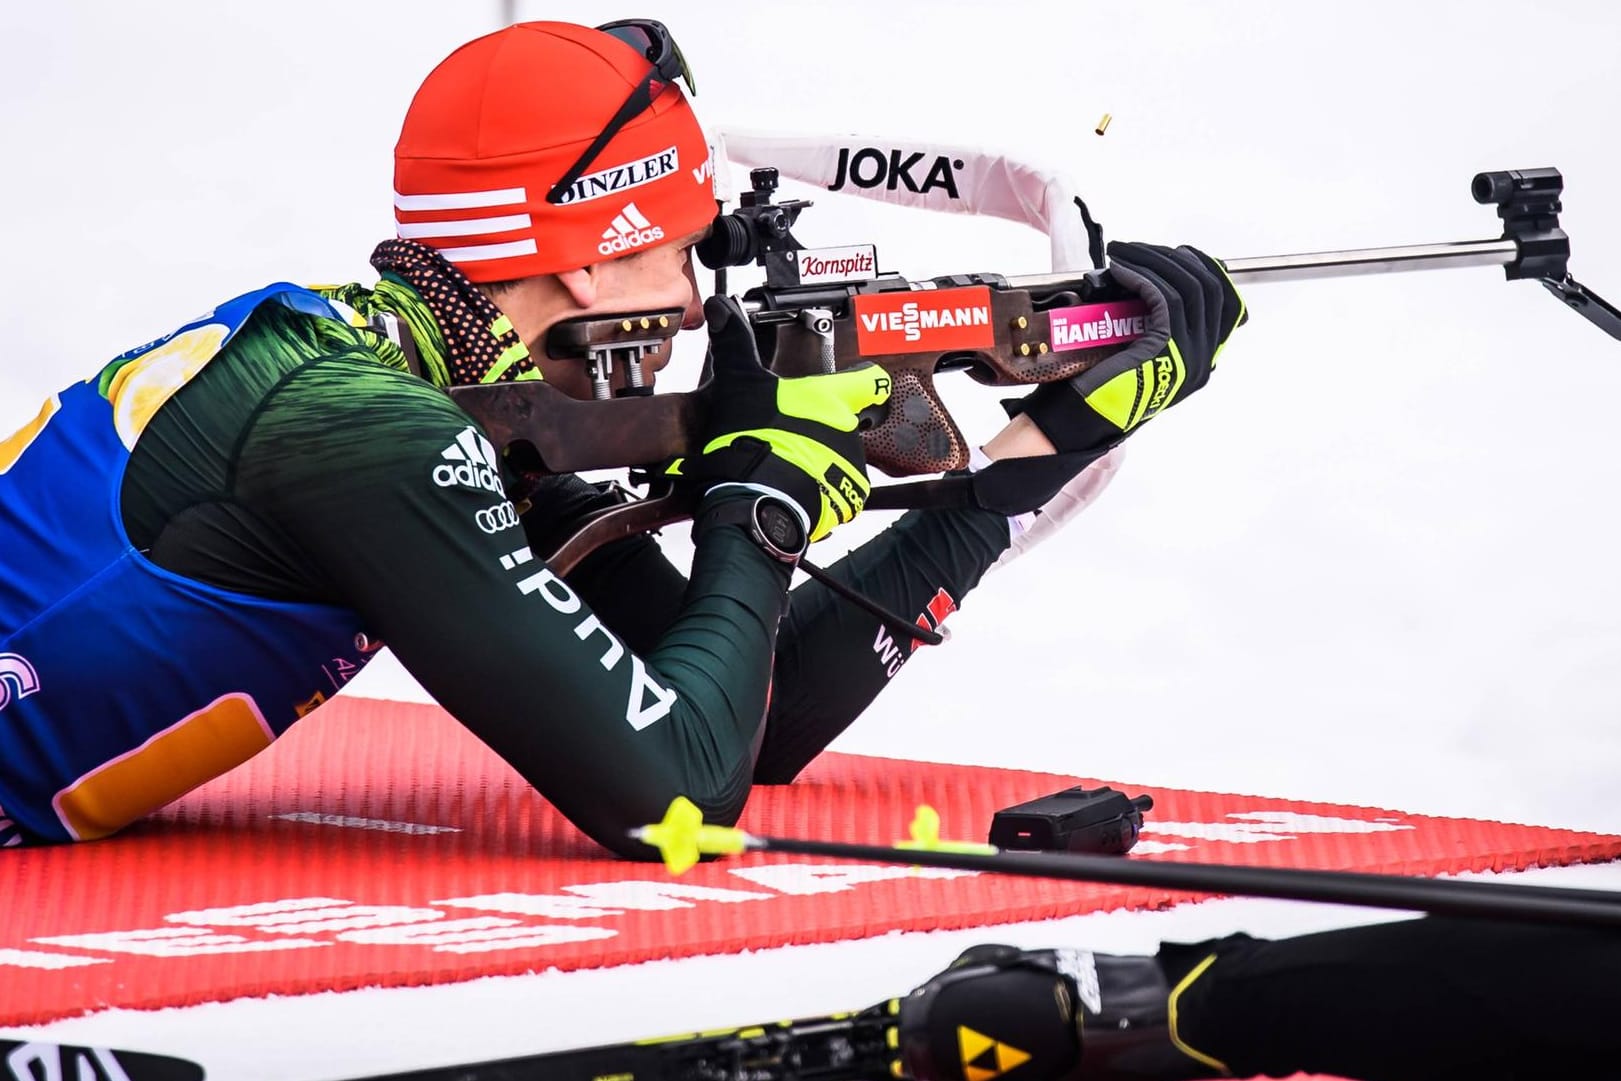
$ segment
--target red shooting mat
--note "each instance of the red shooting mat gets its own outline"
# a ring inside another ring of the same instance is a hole
[[[110,1007],[160,1008],[254,996],[452,982],[555,968],[566,970],[880,935],[892,931],[956,928],[1168,905],[1189,895],[1151,889],[1056,882],[762,855],[711,861],[676,879],[658,866],[617,861],[578,834],[499,759],[436,707],[340,697],[300,723],[269,751],[120,836],[99,843],[0,852],[7,887],[0,911],[0,1026],[38,1023]],[[1158,849],[1150,858],[1417,874],[1510,869],[1617,857],[1621,837],[1226,794],[1147,789],[1156,801],[1141,848]],[[1089,780],[1049,774],[827,754],[792,786],[757,789],[741,825],[755,832],[881,844],[902,837],[918,803],[938,808],[945,837],[983,839],[994,810]]]

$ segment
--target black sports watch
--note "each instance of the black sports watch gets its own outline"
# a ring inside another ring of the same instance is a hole
[[[737,525],[742,527],[759,547],[775,560],[790,565],[796,564],[808,548],[808,533],[798,512],[787,500],[779,496],[761,493],[751,502],[729,502],[704,513],[700,522],[703,532],[721,525]]]

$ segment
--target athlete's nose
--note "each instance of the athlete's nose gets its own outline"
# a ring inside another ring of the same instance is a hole
[[[701,293],[696,281],[695,268],[689,255],[685,272],[690,289],[689,298],[683,315],[682,330],[694,330],[702,328],[705,322]]]

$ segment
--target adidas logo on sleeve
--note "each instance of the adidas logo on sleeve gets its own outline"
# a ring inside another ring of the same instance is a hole
[[[490,492],[505,497],[501,476],[499,459],[491,443],[474,426],[468,426],[457,436],[456,441],[442,451],[441,456],[445,461],[433,468],[432,479],[436,485],[442,487],[462,487]]]
[[[606,256],[631,250],[663,239],[665,235],[662,227],[654,225],[641,213],[635,202],[626,204],[613,219],[609,228],[602,232],[602,242],[598,247],[599,252]]]

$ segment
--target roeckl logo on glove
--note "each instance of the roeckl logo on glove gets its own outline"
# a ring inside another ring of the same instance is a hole
[[[501,479],[499,458],[490,442],[474,427],[468,426],[458,436],[455,442],[440,452],[445,462],[436,466],[432,473],[433,482],[440,487],[463,487],[490,492],[505,497],[504,486]]]
[[[982,285],[962,288],[857,295],[854,299],[858,352],[864,356],[957,349],[981,349],[994,347],[995,337],[991,325],[990,290]]]
[[[843,190],[847,182],[857,188],[870,189],[883,185],[887,191],[896,191],[900,185],[912,193],[925,194],[937,188],[943,189],[951,200],[959,199],[955,170],[963,168],[963,161],[938,154],[919,180],[917,169],[926,156],[924,152],[909,152],[899,149],[891,149],[886,152],[873,147],[856,149],[840,148],[835,180],[827,189],[831,191]]]
[[[830,463],[823,477],[825,483],[842,498],[851,511],[852,516],[860,513],[864,506],[865,496],[849,474],[836,463]],[[849,521],[838,503],[834,502],[833,507],[841,522]]]
[[[1178,380],[1177,368],[1171,356],[1163,355],[1155,359],[1154,392],[1144,411],[1144,419],[1158,411],[1166,402]]]

